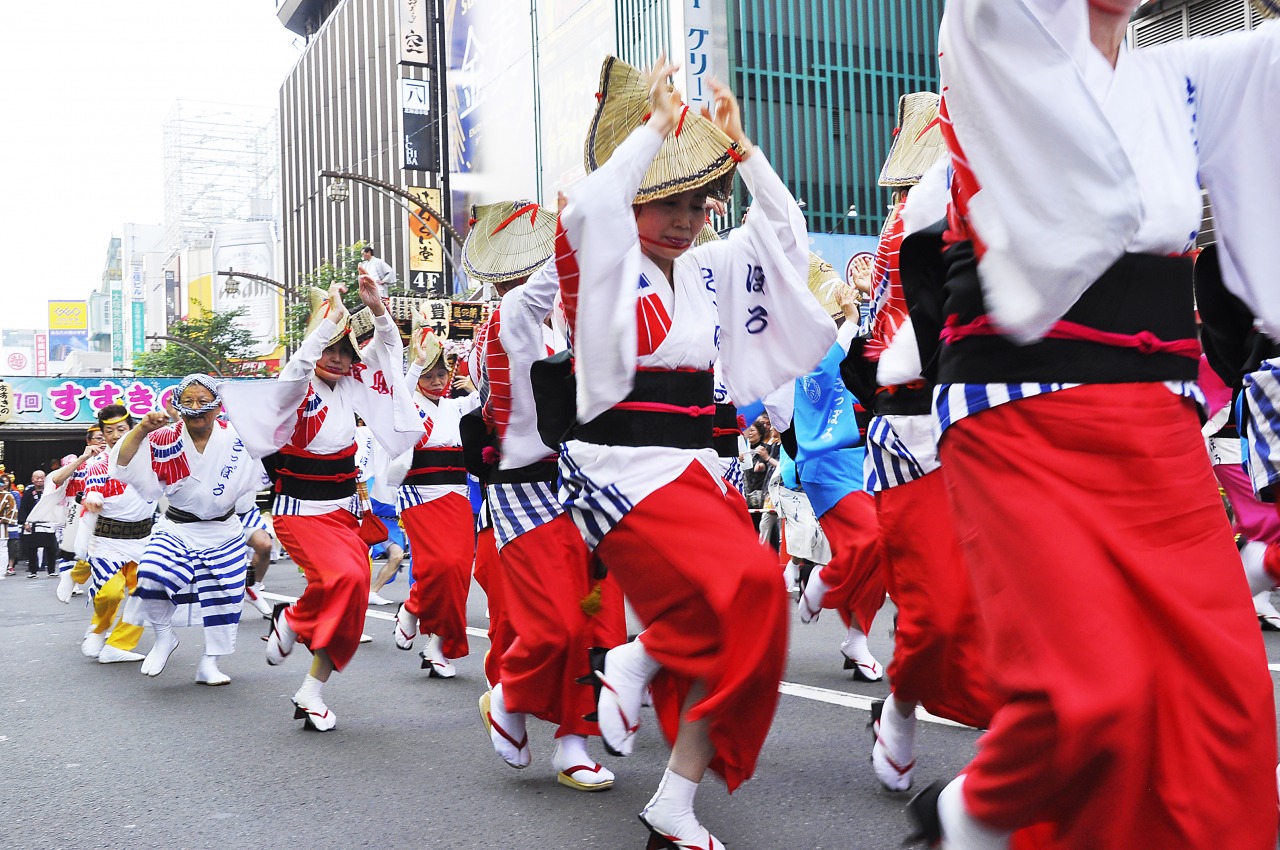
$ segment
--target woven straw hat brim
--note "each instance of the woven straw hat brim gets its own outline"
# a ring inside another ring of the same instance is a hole
[[[329,295],[323,290],[312,287],[309,291],[310,314],[304,336],[309,336],[320,324],[326,317],[326,307]],[[337,331],[332,338],[326,341],[326,347],[335,344],[344,337],[348,338],[355,353],[356,360],[360,361],[360,348],[349,312],[344,318]]]
[[[634,202],[641,204],[700,188],[718,197],[726,197],[741,150],[721,129],[688,106],[678,128],[667,136],[644,177]],[[591,123],[585,147],[585,169],[589,174],[606,162],[616,149],[634,130],[642,125],[650,111],[648,95],[641,71],[610,55],[604,62],[597,94],[598,104]]]
[[[918,92],[904,95],[900,98],[897,113],[897,130],[879,178],[879,186],[895,188],[915,186],[922,177],[946,152],[945,139],[937,122],[940,99],[937,94],[930,92]]]
[[[711,242],[720,241],[720,236],[708,222],[697,235],[694,240],[693,247],[697,247]]]
[[[420,353],[425,352],[426,356],[426,364],[423,371],[428,371],[434,368],[444,354],[443,340],[428,327],[429,319],[422,310],[418,309],[414,311],[410,341],[409,363],[416,362]]]
[[[548,260],[554,252],[556,212],[525,201],[504,202],[472,207],[472,224],[463,248],[462,261],[468,276],[483,282],[501,283],[527,276]]]
[[[1264,17],[1275,18],[1280,18],[1280,0],[1253,0],[1253,5],[1262,13]]]
[[[813,252],[809,256],[809,271],[807,285],[809,290],[826,314],[830,316],[841,316],[844,312],[837,299],[837,293],[848,284],[841,278],[832,265]]]

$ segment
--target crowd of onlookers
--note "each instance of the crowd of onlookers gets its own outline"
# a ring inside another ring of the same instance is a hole
[[[8,556],[5,576],[15,576],[19,563],[25,561],[28,568],[28,577],[36,578],[42,566],[50,576],[56,576],[59,545],[56,530],[52,525],[38,522],[29,523],[28,518],[44,493],[45,471],[37,470],[32,473],[30,485],[18,485],[15,475],[0,474],[0,533],[7,542]]]

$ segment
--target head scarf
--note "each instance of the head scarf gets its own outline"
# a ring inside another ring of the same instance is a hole
[[[197,417],[221,408],[221,399],[214,379],[207,375],[199,373],[194,373],[186,376],[175,389],[172,397],[174,406],[183,417]],[[197,408],[191,408],[184,406],[181,402],[181,395],[193,384],[198,384],[206,389],[213,395],[213,399]]]

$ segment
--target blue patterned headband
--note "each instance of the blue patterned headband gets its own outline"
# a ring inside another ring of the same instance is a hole
[[[218,410],[221,406],[220,397],[214,379],[207,375],[199,373],[194,373],[185,377],[174,390],[173,397],[173,405],[182,416],[191,418],[201,416],[211,411]],[[212,400],[196,408],[185,407],[181,402],[183,392],[193,384],[198,384],[208,390],[213,396]]]

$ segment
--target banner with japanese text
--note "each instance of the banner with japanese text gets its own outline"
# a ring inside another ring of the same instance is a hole
[[[142,378],[134,379],[73,377],[65,378],[43,378],[19,376],[0,376],[0,397],[8,401],[0,407],[0,424],[36,425],[41,424],[90,424],[95,421],[97,411],[108,404],[121,403],[136,417],[162,408],[166,398],[182,379],[177,377]]]
[[[408,217],[409,237],[409,285],[414,291],[433,298],[446,297],[444,274],[444,252],[438,235],[442,235],[441,223],[420,206],[414,205],[413,210],[416,214]],[[436,188],[410,187],[410,193],[425,200],[426,204],[437,211],[441,208],[441,190]]]

